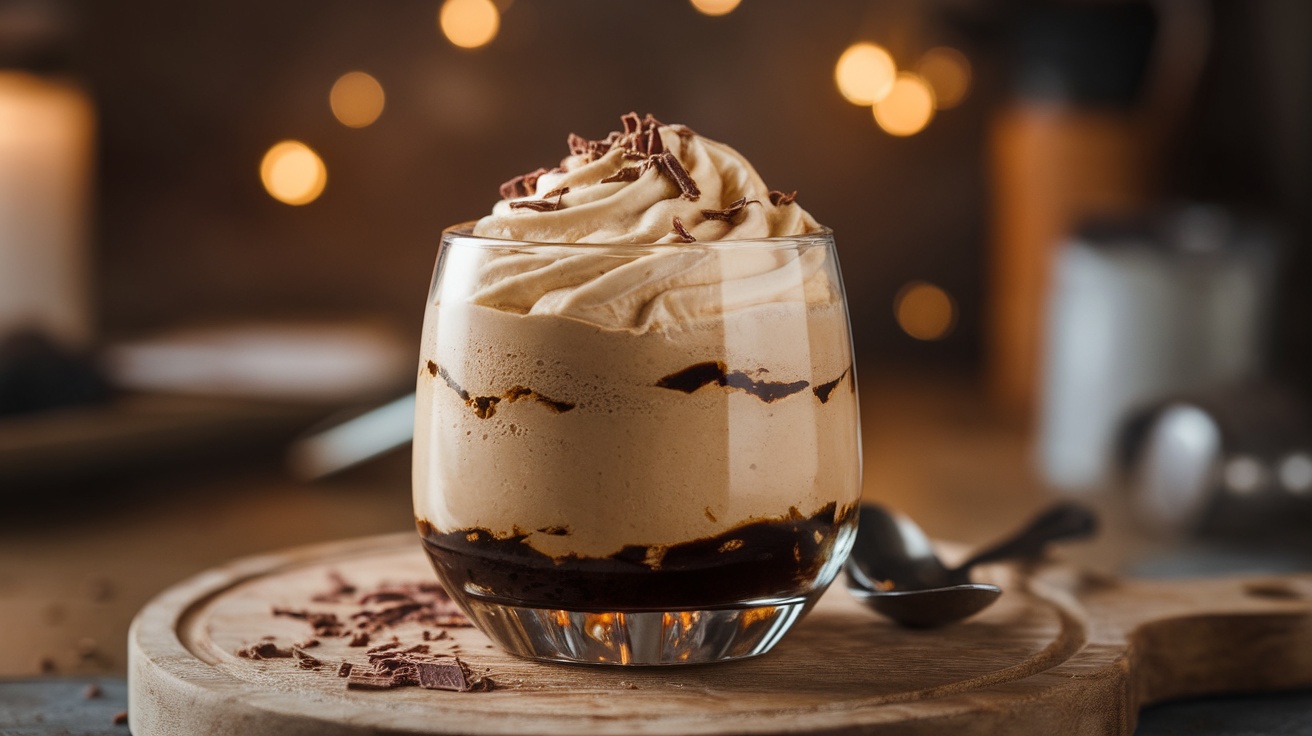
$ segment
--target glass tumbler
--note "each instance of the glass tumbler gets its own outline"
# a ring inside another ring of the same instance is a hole
[[[755,240],[638,245],[531,243],[475,237],[467,224],[444,232],[426,308],[417,389],[413,476],[414,512],[424,547],[448,592],[481,630],[512,654],[552,661],[639,665],[717,662],[756,655],[769,650],[815,602],[835,576],[853,541],[861,484],[856,378],[846,306],[831,231]]]

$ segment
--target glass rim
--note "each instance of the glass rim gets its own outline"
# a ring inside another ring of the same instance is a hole
[[[481,247],[491,249],[504,248],[547,247],[560,248],[613,250],[619,248],[645,249],[654,248],[702,248],[725,249],[794,245],[809,243],[816,245],[834,245],[833,230],[823,225],[817,230],[800,234],[728,240],[714,240],[687,242],[638,243],[620,242],[585,243],[518,240],[474,235],[472,231],[477,221],[468,221],[444,228],[441,240],[444,245],[458,241],[460,245]]]

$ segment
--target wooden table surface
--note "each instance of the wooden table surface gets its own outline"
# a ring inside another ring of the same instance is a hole
[[[0,493],[0,622],[0,678],[34,677],[42,674],[120,676],[125,670],[125,639],[131,618],[150,597],[172,583],[234,557],[296,545],[410,529],[409,452],[398,452],[332,479],[314,484],[294,480],[279,465],[227,463],[109,483],[45,490],[31,498]],[[1002,535],[1054,497],[1034,474],[1026,432],[994,415],[975,388],[963,382],[925,377],[863,375],[861,384],[866,497],[898,508],[916,517],[932,536],[976,544]],[[1082,566],[1118,573],[1152,559],[1187,556],[1187,549],[1143,536],[1116,503],[1093,499],[1103,515],[1105,531],[1096,541],[1063,548],[1061,556]]]

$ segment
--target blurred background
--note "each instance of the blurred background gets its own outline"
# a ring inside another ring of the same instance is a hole
[[[787,191],[837,235],[862,381],[867,494],[923,518],[932,535],[973,541],[993,536],[1056,494],[1087,498],[1115,520],[1107,564],[1133,572],[1305,565],[1312,507],[1312,444],[1305,401],[1312,384],[1312,4],[1298,0],[828,0],[679,0],[603,3],[596,0],[299,0],[229,3],[0,1],[0,501],[0,597],[11,613],[66,620],[71,587],[34,578],[20,560],[47,559],[51,577],[129,578],[106,638],[158,587],[236,553],[408,526],[408,453],[402,450],[317,483],[336,450],[287,444],[401,396],[412,379],[424,298],[442,228],[489,212],[501,181],[564,157],[567,133],[602,138],[630,110],[685,124],[744,153],[771,187]],[[42,646],[65,668],[90,667],[54,632],[0,663],[0,675],[29,672]],[[381,451],[406,440],[375,414],[353,440]],[[173,545],[196,549],[143,569],[143,559]],[[93,575],[78,565],[93,548],[114,551]],[[115,646],[100,646],[107,670],[123,665]]]

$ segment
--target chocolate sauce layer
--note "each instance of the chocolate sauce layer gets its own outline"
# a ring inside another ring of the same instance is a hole
[[[416,522],[423,544],[448,591],[466,591],[484,598],[533,607],[586,611],[688,610],[729,605],[757,599],[788,598],[808,592],[822,567],[830,560],[841,531],[855,523],[854,508],[829,504],[807,519],[794,509],[786,518],[744,524],[712,537],[661,547],[629,546],[606,558],[570,556],[555,559],[526,544],[527,533],[498,538],[486,529],[461,529],[442,533],[422,518]]]

